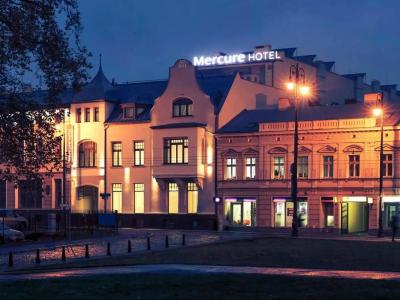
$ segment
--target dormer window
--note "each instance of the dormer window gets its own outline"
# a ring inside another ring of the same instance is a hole
[[[131,107],[125,107],[123,111],[124,111],[124,118],[129,119],[133,119],[135,116],[135,107],[133,106]]]
[[[193,112],[193,104],[192,100],[185,98],[181,98],[176,100],[173,102],[173,117],[177,117],[192,116]]]

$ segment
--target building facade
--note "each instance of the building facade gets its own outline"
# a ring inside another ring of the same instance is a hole
[[[324,107],[301,107],[299,113],[298,199],[298,210],[302,227],[321,230],[348,232],[360,232],[378,228],[380,131],[380,121],[371,115],[376,103],[367,103]],[[282,228],[291,226],[293,214],[293,203],[291,197],[291,166],[293,162],[293,138],[294,134],[293,107],[284,106],[279,109],[261,111],[251,110],[243,112],[225,126],[219,130],[218,139],[219,172],[218,177],[218,194],[224,201],[223,221],[227,226],[257,226]],[[385,107],[383,167],[383,184],[384,226],[388,228],[391,216],[399,211],[400,200],[399,183],[400,172],[396,166],[400,158],[398,137],[399,105],[392,103]]]
[[[372,150],[378,140],[376,122],[368,115],[357,115],[365,100],[379,92],[392,104],[400,100],[395,85],[380,85],[377,80],[367,85],[364,73],[340,75],[334,72],[334,62],[317,60],[315,55],[297,56],[295,48],[273,49],[269,46],[260,46],[236,56],[239,60],[247,56],[253,60],[222,64],[225,54],[202,58],[203,65],[194,66],[189,60],[180,59],[170,68],[167,80],[120,83],[110,82],[104,74],[101,66],[92,80],[77,93],[69,93],[64,102],[68,107],[64,122],[56,125],[65,142],[66,176],[61,170],[40,183],[16,186],[8,182],[0,181],[0,208],[55,210],[68,207],[76,213],[88,212],[117,211],[121,214],[186,216],[215,215],[214,196],[222,197],[225,205],[220,205],[220,215],[226,226],[287,227],[291,221],[291,204],[288,200],[290,181],[288,176],[292,147],[292,130],[291,93],[285,87],[291,65],[298,64],[306,72],[306,84],[312,87],[312,96],[304,101],[304,111],[309,114],[302,124],[301,157],[300,203],[304,226],[321,229],[326,227],[343,228],[345,209],[343,202],[348,203],[348,214],[364,212],[363,219],[372,229],[376,224],[376,152]],[[392,172],[397,172],[395,167],[397,142],[396,125],[393,121],[385,141],[385,151],[392,151]],[[385,187],[393,190],[386,203],[396,203],[396,177],[394,173],[390,180],[385,178]],[[359,175],[350,177],[346,173],[349,153],[355,153],[353,159]],[[321,177],[325,164],[333,176],[327,178]],[[350,116],[333,115],[332,111],[355,112]],[[350,218],[348,231],[353,231]]]

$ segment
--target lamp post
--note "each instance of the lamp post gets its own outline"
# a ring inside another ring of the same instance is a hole
[[[291,197],[293,204],[293,208],[292,229],[291,234],[294,238],[298,236],[298,229],[299,225],[298,214],[297,184],[298,178],[297,170],[298,158],[298,94],[305,95],[309,95],[309,87],[305,85],[305,73],[303,68],[299,66],[299,62],[295,64],[290,66],[289,75],[289,81],[287,85],[288,90],[294,90],[294,142],[293,163],[291,166]],[[298,84],[301,83],[301,86]]]
[[[383,93],[379,93],[378,99],[379,107],[375,108],[373,111],[374,116],[376,117],[380,117],[380,144],[379,167],[379,189],[378,224],[378,230],[377,237],[383,237],[383,219],[382,221],[383,215],[382,205],[383,187],[383,178],[384,174],[383,161],[383,132],[384,134],[383,125],[384,118],[383,99]]]

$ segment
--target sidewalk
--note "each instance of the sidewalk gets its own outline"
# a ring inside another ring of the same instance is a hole
[[[115,267],[87,268],[62,270],[38,273],[13,275],[0,275],[0,282],[24,280],[48,279],[55,278],[78,277],[105,275],[138,274],[136,273],[177,273],[200,274],[249,274],[268,275],[289,276],[312,277],[338,278],[349,279],[389,280],[400,281],[400,273],[396,272],[360,271],[331,270],[292,268],[255,267],[221,266],[201,265],[161,264],[163,265],[143,265]]]

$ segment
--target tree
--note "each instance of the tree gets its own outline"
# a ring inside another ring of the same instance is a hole
[[[85,47],[81,45],[80,36],[82,29],[78,7],[76,0],[0,0],[0,157],[0,179],[5,179],[17,182],[21,179],[37,179],[50,174],[61,166],[61,137],[58,133],[56,123],[61,121],[64,116],[64,105],[63,100],[67,94],[79,88],[87,79],[87,70],[90,66],[87,59],[90,54]]]

